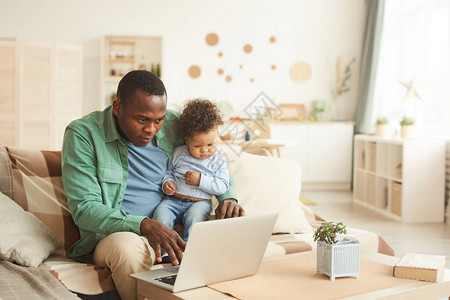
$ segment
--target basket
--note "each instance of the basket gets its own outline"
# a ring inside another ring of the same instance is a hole
[[[334,244],[330,244],[320,241],[317,242],[317,273],[325,274],[332,280],[338,277],[342,277],[353,276],[357,278],[359,277],[360,246],[357,242],[343,238]]]

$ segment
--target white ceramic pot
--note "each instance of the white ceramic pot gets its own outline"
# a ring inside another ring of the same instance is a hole
[[[388,132],[388,124],[376,124],[376,136],[383,137],[387,136]]]
[[[411,139],[415,137],[415,126],[413,125],[402,125],[401,128],[401,137],[404,139]]]

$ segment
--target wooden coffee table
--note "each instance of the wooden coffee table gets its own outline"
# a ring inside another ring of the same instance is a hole
[[[361,288],[363,284],[367,285],[368,277],[364,282],[362,272],[372,272],[368,270],[360,270],[360,279],[350,278],[343,280],[338,279],[331,281],[324,275],[317,275],[310,265],[307,274],[302,274],[302,284],[312,288],[299,288],[305,292],[294,291],[300,287],[290,283],[280,288],[284,291],[282,299],[298,299],[301,295],[310,298],[311,294],[305,295],[305,293],[313,293],[317,291],[322,291],[322,299],[331,298],[336,298],[336,294],[327,294],[323,292],[339,286],[347,286],[343,293],[341,290],[341,299],[433,299],[450,297],[450,270],[446,269],[444,279],[438,283],[434,283],[412,280],[405,280],[392,277],[384,274],[383,281],[393,281],[396,286],[374,290],[356,295],[352,286]],[[314,264],[315,254],[311,251],[301,253],[280,256],[264,260],[258,273],[253,276],[228,282],[233,287],[243,283],[255,286],[264,287],[266,299],[275,299],[269,295],[277,285],[273,278],[279,278],[273,273],[286,274],[297,268],[285,263],[300,260]],[[202,299],[209,300],[236,299],[231,296],[213,289],[209,286],[176,293],[172,293],[143,281],[137,279],[137,289],[138,299]],[[361,255],[361,259],[365,261],[365,265],[376,263],[388,270],[397,262],[398,258],[375,253]],[[226,291],[227,284],[210,285],[214,288]],[[270,286],[272,290],[268,290],[267,279],[272,277]],[[248,293],[243,299],[253,299]],[[274,271],[275,264],[280,264],[280,268]],[[295,280],[295,276],[289,275],[289,280]],[[289,287],[293,290],[290,294]],[[255,299],[261,299],[255,295]]]

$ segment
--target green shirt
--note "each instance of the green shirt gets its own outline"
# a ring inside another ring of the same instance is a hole
[[[127,184],[128,172],[128,147],[120,141],[119,134],[116,127],[112,106],[108,106],[104,111],[97,111],[90,114],[69,124],[65,132],[62,153],[62,177],[70,211],[74,220],[80,231],[80,239],[68,249],[68,257],[88,263],[92,263],[92,254],[98,242],[107,234],[123,231],[129,231],[141,235],[140,224],[145,217],[130,215],[120,208]],[[156,143],[170,158],[174,149],[184,143],[184,139],[179,135],[176,126],[177,113],[167,109],[165,120],[156,137]],[[227,192],[217,197],[219,201],[229,198],[235,198],[233,181],[230,175],[230,187]]]

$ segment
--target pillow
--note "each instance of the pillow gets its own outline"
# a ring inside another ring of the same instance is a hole
[[[74,222],[67,203],[67,198],[63,187],[61,169],[61,151],[50,151],[26,149],[12,147],[8,147],[8,153],[11,166],[11,172],[13,177],[14,195],[13,199],[17,203],[25,210],[33,214],[54,233],[57,238],[63,243],[63,247],[56,250],[55,253],[61,255],[66,256],[66,250],[79,239],[79,230]]]
[[[23,210],[18,204],[7,196],[0,192],[0,222],[1,226],[0,233],[0,259],[7,260],[25,266],[37,267],[38,265],[58,248],[61,247],[61,244],[54,234],[35,216],[31,213]]]
[[[235,148],[224,145],[219,150],[227,157],[230,174],[233,176],[236,195],[240,205],[244,208],[247,215],[263,214],[268,213],[278,213],[278,218],[274,228],[273,233],[309,233],[313,231],[304,214],[299,198],[301,187],[301,170],[300,166],[297,162],[285,159],[254,155],[239,151],[241,148]]]

